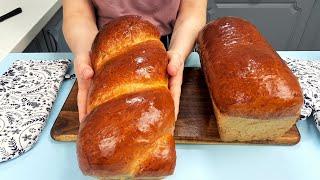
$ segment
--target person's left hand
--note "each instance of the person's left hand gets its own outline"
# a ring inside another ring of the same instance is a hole
[[[169,59],[169,63],[167,67],[167,71],[169,75],[169,88],[172,95],[174,101],[175,111],[175,118],[177,121],[177,116],[179,112],[179,108],[181,89],[182,81],[183,77],[184,61],[179,53],[172,51],[167,51],[167,52]]]

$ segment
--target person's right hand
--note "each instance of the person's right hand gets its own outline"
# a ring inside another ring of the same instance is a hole
[[[94,72],[91,66],[90,56],[89,53],[85,53],[87,54],[79,54],[75,56],[74,64],[78,85],[77,104],[78,104],[79,120],[81,122],[87,114],[87,100],[89,88],[90,87],[92,78],[94,74]]]

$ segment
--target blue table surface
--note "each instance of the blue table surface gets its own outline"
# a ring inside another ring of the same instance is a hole
[[[297,145],[291,146],[265,145],[176,145],[177,157],[176,167],[174,175],[167,177],[166,179],[228,179],[247,180],[251,179],[268,180],[283,180],[287,179],[294,180],[320,180],[320,134],[315,127],[311,118],[298,123],[298,127],[301,134],[301,140]],[[0,164],[0,180],[7,180],[23,179],[42,180],[44,179],[49,180],[94,179],[83,175],[78,167],[76,152],[76,147],[74,142],[57,142],[51,139],[50,134],[50,130],[63,105],[75,80],[68,80],[63,83],[53,108],[46,125],[38,141],[30,151],[17,158]],[[46,60],[64,58],[72,59],[72,54],[68,53],[36,53],[32,54],[14,53],[8,55],[0,64],[0,74],[9,68],[13,61],[20,59],[33,59]],[[283,51],[278,53],[283,57],[303,59],[320,60],[320,52],[315,51],[311,52],[305,51]],[[199,66],[199,58],[196,53],[192,53],[187,61],[186,66]]]

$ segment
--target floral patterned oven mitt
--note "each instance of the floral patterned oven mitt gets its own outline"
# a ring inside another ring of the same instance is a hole
[[[304,94],[304,105],[301,112],[301,119],[305,119],[309,117],[313,112],[314,121],[315,119],[315,124],[319,131],[320,131],[320,62],[318,61],[300,60],[292,59],[286,58],[288,59],[284,59],[291,70],[296,76],[298,79]]]
[[[45,125],[46,120],[48,116],[60,86],[70,62],[69,60],[39,61],[26,61],[20,60],[13,63],[12,67],[7,70],[0,78],[0,162],[6,161],[17,157],[32,148],[37,141],[40,133]]]

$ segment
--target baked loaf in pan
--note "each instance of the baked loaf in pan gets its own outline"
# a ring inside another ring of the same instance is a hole
[[[301,89],[297,80],[286,64],[261,34],[256,27],[246,20],[234,17],[224,17],[206,25],[199,35],[198,40],[202,66],[210,93],[219,130],[220,137],[224,141],[241,141],[264,140],[271,140],[283,135],[287,131],[295,124],[300,115],[300,109],[303,103],[303,97]]]
[[[149,177],[162,177],[172,174],[174,170],[176,157],[175,150],[175,144],[173,136],[175,122],[173,101],[168,86],[166,68],[169,61],[164,47],[160,40],[160,35],[157,29],[150,23],[137,16],[124,16],[109,23],[100,30],[96,37],[92,47],[92,64],[95,73],[89,94],[88,110],[89,114],[81,124],[78,136],[77,146],[78,162],[83,173],[87,175],[112,178]]]

